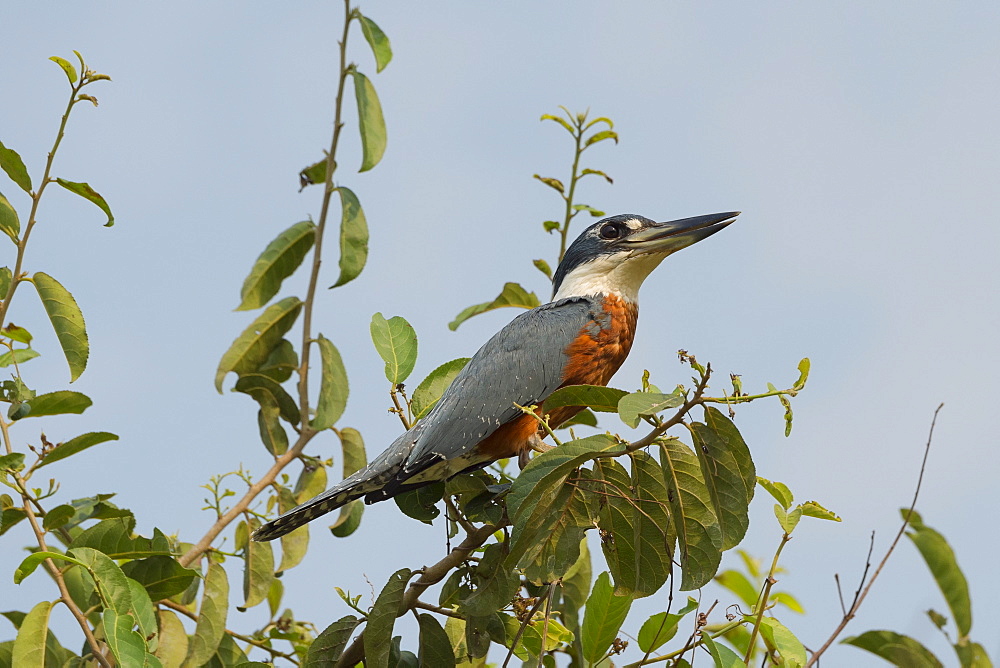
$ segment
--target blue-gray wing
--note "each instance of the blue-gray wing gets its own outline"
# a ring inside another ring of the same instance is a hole
[[[422,468],[433,461],[461,456],[506,423],[523,414],[515,405],[539,404],[561,385],[568,360],[566,349],[586,326],[604,311],[589,298],[574,297],[543,305],[519,315],[486,343],[473,357],[448,388],[430,413],[412,430],[415,442],[403,468],[404,475]]]

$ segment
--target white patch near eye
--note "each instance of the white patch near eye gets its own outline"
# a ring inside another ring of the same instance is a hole
[[[639,229],[643,227],[642,222],[636,219],[629,219],[624,223],[630,230],[634,231]]]
[[[643,281],[660,263],[667,255],[655,253],[643,254],[628,257],[626,252],[613,255],[604,255],[576,267],[565,276],[553,301],[573,296],[616,295],[631,303],[637,302],[638,291]]]

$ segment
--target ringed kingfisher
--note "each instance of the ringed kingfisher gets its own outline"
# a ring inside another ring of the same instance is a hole
[[[481,347],[446,390],[431,411],[364,468],[319,495],[260,527],[253,535],[254,541],[270,541],[362,496],[367,504],[381,501],[401,493],[483,467],[502,458],[518,456],[523,466],[532,450],[540,450],[542,433],[537,419],[520,408],[535,404],[538,415],[545,415],[544,402],[556,389],[570,385],[606,385],[627,357],[633,342],[638,314],[637,297],[641,282],[669,255],[710,236],[732,223],[739,212],[728,212],[659,223],[639,215],[625,214],[606,218],[588,227],[568,248],[553,277],[553,300],[517,316]],[[554,428],[580,411],[582,407],[560,407],[549,412],[549,425]]]

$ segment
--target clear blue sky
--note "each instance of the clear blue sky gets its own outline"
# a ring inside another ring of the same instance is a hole
[[[1000,163],[999,8],[993,3],[834,4],[572,3],[417,3],[397,1],[361,5],[392,39],[396,59],[378,76],[360,33],[352,36],[351,56],[374,80],[386,115],[390,142],[382,165],[360,176],[355,122],[350,114],[339,178],[361,198],[373,233],[369,266],[357,282],[320,296],[316,327],[344,351],[353,390],[343,424],[359,427],[374,455],[397,435],[377,357],[367,337],[372,312],[404,316],[416,327],[422,345],[415,380],[448,359],[470,354],[514,313],[502,311],[479,317],[452,334],[445,325],[463,307],[492,297],[507,279],[548,292],[531,259],[554,256],[557,241],[541,232],[541,221],[559,216],[559,200],[530,175],[565,176],[571,149],[564,132],[537,119],[563,105],[614,118],[622,142],[588,152],[586,163],[615,177],[613,187],[594,180],[583,188],[580,200],[612,213],[633,212],[662,220],[725,210],[743,210],[738,224],[667,261],[644,285],[637,345],[613,384],[632,389],[646,367],[662,387],[688,380],[673,353],[685,347],[723,373],[740,372],[748,388],[790,383],[801,356],[814,361],[810,387],[795,400],[795,430],[785,439],[778,405],[743,407],[737,416],[763,476],[789,482],[801,500],[814,498],[842,515],[842,525],[805,521],[788,549],[781,587],[798,594],[811,615],[786,622],[810,645],[819,645],[839,617],[833,573],[854,588],[874,529],[880,555],[898,528],[898,508],[909,504],[932,411],[944,402],[919,508],[926,522],[947,535],[970,582],[975,605],[973,635],[1000,657],[1000,616],[990,598],[1000,587],[995,530],[998,419],[994,403],[1000,317],[996,271],[1000,242],[995,205]],[[116,489],[147,535],[154,526],[193,539],[210,523],[198,485],[241,464],[259,474],[267,465],[249,398],[215,392],[211,382],[219,357],[252,316],[233,312],[244,275],[267,242],[292,223],[318,214],[319,190],[297,191],[297,170],[319,158],[330,137],[340,3],[257,4],[176,2],[94,6],[72,11],[51,3],[7,3],[0,11],[5,36],[0,45],[0,140],[19,151],[37,179],[64,104],[65,78],[47,56],[78,51],[115,82],[93,88],[101,108],[78,108],[57,164],[57,175],[92,183],[111,203],[118,225],[103,230],[100,212],[68,194],[54,193],[43,209],[26,268],[50,272],[74,292],[86,315],[92,342],[91,369],[73,386],[96,400],[85,416],[44,423],[53,442],[90,430],[110,430],[123,437],[54,468],[67,499]],[[393,503],[368,508],[363,530],[343,541],[314,530],[309,560],[283,580],[297,615],[322,623],[346,613],[332,586],[367,594],[397,568],[433,562],[444,552],[442,532],[401,518]],[[952,660],[922,611],[946,607],[912,545],[904,541],[849,633],[886,627],[918,637]],[[13,306],[12,319],[36,332],[42,357],[25,368],[34,387],[64,388],[69,376],[40,310],[25,291]],[[780,536],[764,494],[756,503],[748,550],[770,556]],[[54,592],[41,575],[16,588],[7,576],[0,588],[1,607],[23,609]],[[877,665],[859,651],[842,647],[829,656],[835,665]],[[16,428],[18,441],[37,442],[36,424]],[[7,547],[0,558],[8,575],[20,557]],[[634,630],[658,602],[650,602],[625,627]],[[9,184],[3,191],[23,212],[26,200]],[[29,542],[23,531],[3,539],[7,546]],[[326,262],[327,285],[335,278],[336,255]],[[289,281],[284,294],[302,293],[303,281]],[[333,453],[329,438],[315,452]]]

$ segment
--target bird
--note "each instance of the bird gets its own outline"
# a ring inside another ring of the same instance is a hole
[[[555,390],[568,385],[606,385],[628,356],[634,339],[638,314],[638,290],[645,279],[667,256],[710,236],[733,223],[740,212],[727,212],[661,222],[630,213],[607,217],[586,228],[567,249],[552,278],[552,301],[520,314],[485,343],[449,385],[431,411],[365,467],[324,492],[258,528],[251,537],[256,541],[270,541],[362,496],[369,504],[482,467],[500,459],[518,456],[523,465],[532,450],[542,450],[539,420],[521,408],[534,405],[538,416],[546,415],[553,429],[580,411],[582,407],[560,407],[546,413],[543,403]]]

